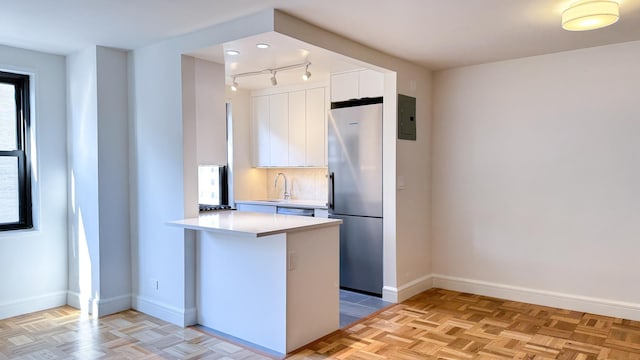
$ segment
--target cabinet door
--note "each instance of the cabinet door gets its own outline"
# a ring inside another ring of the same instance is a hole
[[[326,165],[326,113],[325,88],[317,88],[306,91],[306,166],[316,166],[321,167]]]
[[[375,97],[379,97],[383,96],[384,92],[384,74],[376,71],[370,70],[364,70],[359,72],[359,98]]]
[[[265,205],[249,204],[236,204],[236,207],[238,211],[246,211],[253,212],[268,213],[275,214],[277,209],[276,206]]]
[[[359,71],[345,73],[335,74],[331,76],[331,101],[334,102],[338,101],[342,101],[359,98]]]
[[[329,217],[328,210],[326,209],[314,209],[314,217],[321,218],[327,218]]]
[[[305,166],[306,150],[307,136],[306,138],[307,116],[305,109],[307,107],[306,94],[305,90],[290,92],[289,95],[289,145],[288,149],[289,157],[289,166]]]
[[[253,144],[253,156],[254,166],[270,166],[270,120],[269,122],[270,105],[269,96],[257,96],[252,98],[252,122]]]
[[[288,93],[269,95],[269,112],[270,146],[269,154],[270,158],[270,166],[288,166],[288,144],[289,140],[288,119]]]

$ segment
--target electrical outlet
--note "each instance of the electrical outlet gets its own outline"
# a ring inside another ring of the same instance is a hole
[[[157,291],[159,288],[159,281],[156,279],[151,279],[151,285],[153,289]]]

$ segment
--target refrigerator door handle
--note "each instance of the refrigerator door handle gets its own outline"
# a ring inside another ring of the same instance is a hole
[[[334,209],[335,200],[334,183],[334,179],[335,175],[332,171],[329,175],[329,201],[328,208],[332,210]]]

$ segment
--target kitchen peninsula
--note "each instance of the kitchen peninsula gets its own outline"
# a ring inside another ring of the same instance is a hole
[[[201,215],[196,218],[173,221],[169,224],[197,232],[196,259],[196,300],[197,318],[199,324],[282,354],[286,354],[339,328],[339,227],[341,220],[239,211],[220,211]]]

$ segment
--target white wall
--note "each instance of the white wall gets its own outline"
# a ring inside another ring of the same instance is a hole
[[[549,305],[640,319],[640,293],[637,264],[640,257],[640,168],[640,121],[638,115],[638,95],[640,91],[640,42],[626,43],[443,71],[436,74],[434,145],[434,234],[434,269],[437,285]]]
[[[131,308],[131,265],[129,227],[129,201],[128,126],[129,122],[128,109],[128,99],[127,52],[121,50],[97,46],[97,74],[98,154],[98,174],[100,210],[99,218],[100,236],[100,293],[101,299],[100,316]]]
[[[128,193],[129,170],[128,157],[128,132],[127,53],[119,50],[93,46],[67,57],[68,77],[68,108],[69,160],[71,189],[69,215],[70,240],[69,245],[69,304],[99,316],[128,309],[131,303],[131,262],[130,253]]]
[[[266,199],[282,199],[284,191],[284,182],[282,178],[278,179],[277,187],[274,186],[275,179],[278,174],[283,173],[287,178],[287,188],[292,200],[328,201],[328,172],[327,168],[303,168],[272,168],[264,169],[267,171],[265,181],[263,185],[267,193]]]
[[[67,84],[69,180],[70,184],[69,205],[69,304],[85,309],[90,308],[93,294],[99,294],[100,275],[99,270],[99,228],[98,160],[98,124],[97,99],[96,47],[90,47],[67,57]]]
[[[396,175],[404,178],[404,189],[398,189],[396,201],[397,237],[397,272],[399,291],[403,300],[429,287],[431,283],[432,263],[433,255],[431,247],[431,213],[432,209],[431,188],[432,106],[431,97],[432,76],[429,71],[398,71],[398,93],[417,98],[416,111],[416,120],[417,132],[416,141],[404,140],[397,140]]]
[[[65,58],[60,56],[3,46],[0,46],[0,70],[31,74],[32,93],[32,129],[35,133],[36,150],[34,154],[34,205],[36,228],[33,230],[0,232],[0,318],[4,318],[66,304],[67,276],[67,206],[66,121]]]
[[[226,124],[225,95],[225,72],[224,65],[196,58],[194,59],[195,71],[195,85],[197,133],[197,139],[198,149],[197,160],[199,165],[225,165],[227,161]]]

